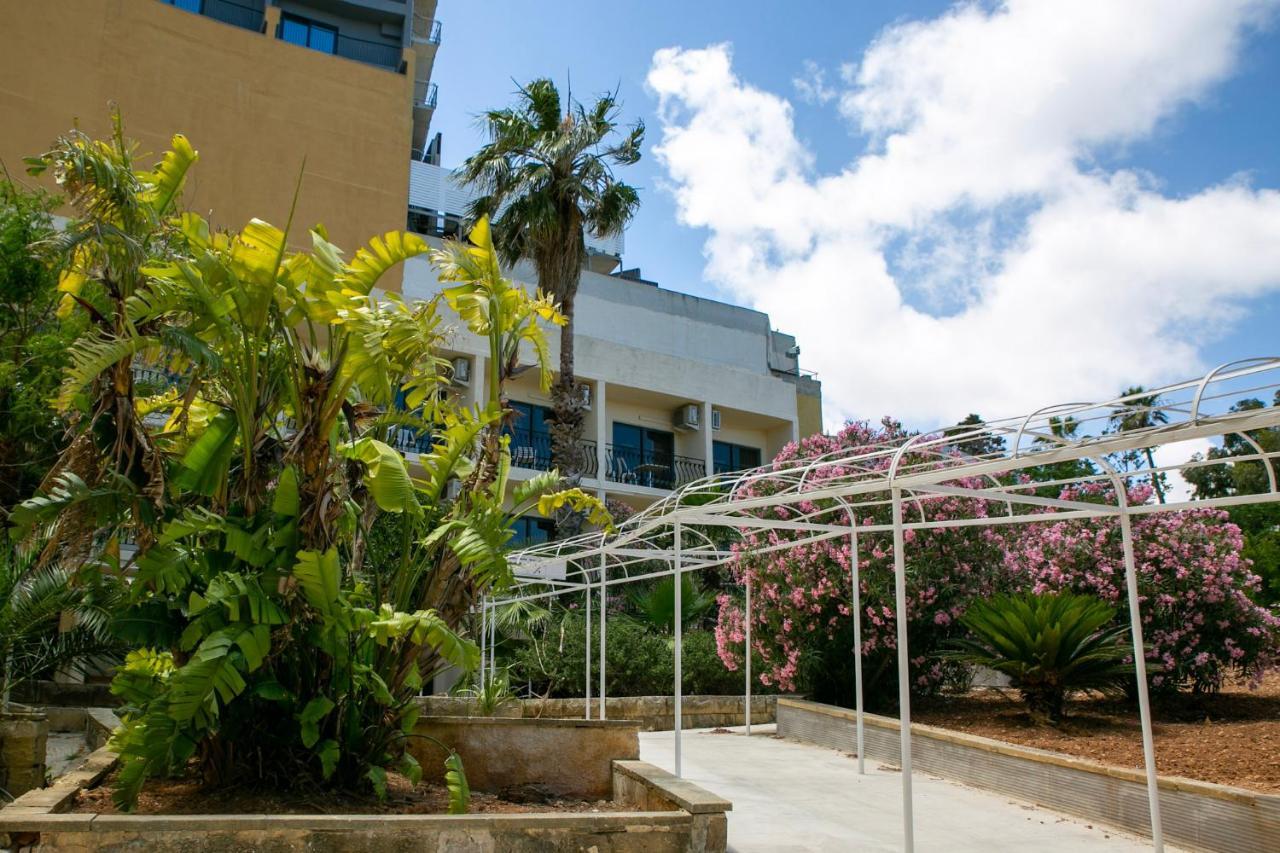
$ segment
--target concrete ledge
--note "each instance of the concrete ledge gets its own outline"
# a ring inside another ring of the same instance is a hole
[[[693,814],[731,811],[732,805],[729,801],[667,771],[646,762],[618,760],[613,763],[615,775],[621,774],[642,783],[659,795],[669,799],[676,807]]]
[[[919,724],[911,724],[913,765],[916,769],[994,791],[1149,837],[1150,833],[1145,774],[1133,769],[1116,767],[1053,752]],[[1280,797],[1178,777],[1159,778],[1162,817],[1167,841],[1189,849],[1237,852],[1280,849]],[[851,710],[785,697],[778,702],[778,735],[848,751],[856,750],[855,713]],[[900,728],[898,720],[869,714],[864,716],[867,757],[896,765],[900,759]]]
[[[639,697],[611,697],[606,699],[605,715],[608,720],[629,720],[638,722],[642,731],[671,730],[674,726],[674,698],[670,696],[643,696]],[[744,722],[744,697],[740,695],[697,695],[684,697],[682,709],[684,728],[703,728],[738,725]],[[505,718],[585,718],[584,700],[579,698],[513,700],[503,704],[490,716]],[[423,716],[468,716],[473,713],[474,703],[466,698],[446,696],[419,697],[418,702]],[[758,724],[770,723],[775,720],[776,694],[752,697],[752,722]],[[598,714],[599,699],[592,699],[592,715]]]
[[[669,810],[691,815],[691,841],[693,849],[719,852],[727,849],[727,813],[732,807],[730,802],[646,762],[620,760],[613,762],[613,788],[615,800],[641,809],[662,811]]]

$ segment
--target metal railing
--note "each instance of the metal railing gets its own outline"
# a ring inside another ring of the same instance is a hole
[[[264,21],[264,12],[260,4],[249,2],[235,2],[235,0],[204,0],[198,5],[198,14],[234,26],[258,32],[262,32]],[[174,3],[169,0],[160,0],[166,4],[188,11],[197,11],[184,4]]]
[[[227,0],[204,0],[202,7],[202,14],[206,16],[225,23],[252,31],[261,32],[264,24],[264,13],[262,9],[249,4]]]
[[[606,479],[615,482],[661,489],[673,489],[705,476],[705,462],[700,459],[656,452],[609,444],[606,448]]]
[[[402,52],[400,46],[357,38],[338,33],[336,41],[335,53],[342,57],[394,70],[398,68],[402,59]]]
[[[423,108],[436,109],[438,98],[438,85],[429,81],[415,81],[414,88],[414,106]]]
[[[547,471],[554,467],[550,436],[546,434],[513,433],[509,447],[513,466],[532,470]],[[579,455],[576,466],[577,471],[586,477],[595,477],[598,471],[597,448],[596,442],[589,440],[581,440],[578,445]]]
[[[437,46],[441,43],[442,29],[442,21],[431,18],[414,11],[411,39],[417,43],[429,43]]]

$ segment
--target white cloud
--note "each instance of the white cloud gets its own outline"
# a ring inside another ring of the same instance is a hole
[[[898,25],[882,33],[857,62],[842,69],[841,112],[875,141],[837,174],[816,175],[811,154],[795,137],[790,103],[735,76],[729,46],[657,51],[647,81],[659,98],[663,133],[656,152],[669,174],[682,223],[708,228],[706,277],[799,336],[809,366],[823,378],[830,421],[890,413],[919,424],[952,421],[973,410],[994,418],[1053,402],[1109,396],[1125,385],[1178,379],[1201,369],[1200,344],[1227,329],[1251,298],[1275,291],[1280,281],[1280,192],[1231,181],[1183,198],[1165,195],[1150,174],[1098,168],[1094,154],[1151,135],[1176,110],[1203,98],[1233,71],[1242,41],[1273,12],[1275,0],[1213,0],[1053,3],[1012,0],[996,10],[966,4],[935,20]]]
[[[825,104],[831,101],[839,94],[835,88],[827,85],[825,78],[825,72],[814,60],[805,60],[803,64],[803,73],[793,78],[792,82],[800,98],[807,103],[814,104]]]
[[[1207,439],[1193,439],[1165,445],[1156,448],[1153,454],[1157,467],[1162,467],[1180,465],[1188,461],[1197,453],[1207,458],[1210,449],[1217,445]],[[1191,498],[1192,488],[1178,471],[1169,471],[1165,473],[1168,486],[1165,499],[1170,503],[1185,501]]]

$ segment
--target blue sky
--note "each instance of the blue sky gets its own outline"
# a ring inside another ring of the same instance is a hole
[[[1241,201],[1273,208],[1273,199],[1256,194],[1280,186],[1280,38],[1273,4],[1244,0],[1205,6],[1200,19],[1167,24],[1154,13],[1148,38],[1168,40],[1168,49],[1128,61],[1122,37],[1112,53],[1099,49],[1102,81],[1115,62],[1118,91],[1092,118],[1077,102],[1060,108],[1085,128],[1067,140],[1074,150],[1070,175],[1027,187],[1001,188],[978,204],[931,199],[901,220],[872,213],[832,237],[821,224],[797,240],[768,218],[778,189],[810,191],[836,211],[845,199],[822,181],[883,150],[884,137],[921,130],[899,116],[875,123],[875,102],[844,100],[860,91],[912,104],[918,93],[896,89],[897,77],[841,79],[842,65],[857,70],[878,38],[891,47],[876,52],[885,64],[909,63],[924,36],[946,38],[959,68],[984,57],[984,41],[1016,26],[1073,59],[1093,51],[1090,28],[1133,32],[1134,20],[1106,20],[1111,8],[1097,5],[1076,46],[1031,14],[987,4],[958,17],[949,3],[700,2],[631,4],[501,3],[483,7],[441,0],[444,39],[433,74],[441,93],[432,129],[444,132],[444,165],[455,165],[481,142],[474,114],[509,102],[516,81],[548,75],[581,97],[617,86],[628,118],[643,118],[650,130],[645,159],[625,176],[642,189],[643,206],[628,234],[625,261],[665,287],[769,310],[777,325],[800,336],[805,366],[821,372],[831,421],[892,411],[924,425],[978,408],[991,417],[1082,394],[1103,395],[1114,385],[1175,379],[1206,365],[1275,351],[1274,322],[1280,315],[1280,276],[1240,270],[1241,259],[1255,244],[1206,232],[1203,253],[1238,256],[1214,290],[1224,295],[1206,321],[1164,311],[1149,321],[1160,328],[1122,349],[1085,359],[1046,338],[1047,357],[1058,363],[1041,390],[1016,377],[1000,390],[969,376],[1006,356],[976,359],[971,370],[937,377],[945,392],[926,387],[936,373],[926,358],[878,361],[873,351],[844,354],[830,325],[812,324],[787,301],[835,299],[861,317],[860,306],[885,300],[885,291],[859,288],[883,266],[901,299],[895,340],[919,343],[934,363],[949,360],[957,340],[975,337],[978,321],[945,329],[932,321],[972,309],[982,314],[994,271],[1036,267],[1031,258],[1013,257],[1022,242],[1035,242],[1030,217],[1059,211],[1063,186],[1082,177],[1115,184],[1117,176],[1135,180],[1141,189],[1103,210],[1118,213],[1191,199],[1214,188],[1244,185],[1253,195]],[[710,183],[695,143],[747,136],[760,154],[775,149],[791,171],[755,195],[764,210],[755,220],[721,228],[704,210],[721,188]],[[1138,305],[1161,297],[1155,278],[1126,301],[1069,302],[1081,333],[1115,310],[1129,315],[1095,330],[1112,338],[1146,322]],[[1115,117],[1126,110],[1125,96],[1142,102],[1144,85],[1124,90],[1124,67],[1146,69],[1159,81],[1177,78],[1134,112],[1150,111],[1150,120],[1131,128]],[[843,246],[854,232],[879,254],[864,277],[853,254],[837,266],[822,266],[824,240]],[[666,121],[659,109],[659,93],[645,83],[660,48],[687,51],[669,60]],[[762,241],[756,272],[734,268],[726,244],[745,251]],[[805,100],[793,82],[822,71],[827,98]],[[1063,276],[1063,287],[1106,294],[1114,284]],[[799,284],[833,268],[840,281],[825,292]],[[668,130],[689,143],[681,154],[656,155]],[[1107,249],[1113,282],[1126,276],[1122,245]],[[1167,239],[1175,246],[1198,221],[1228,224],[1225,215],[1207,212]],[[1198,256],[1180,264],[1218,282],[1219,270]],[[996,179],[976,173],[959,192],[982,195]],[[785,115],[790,103],[788,132],[773,139],[767,116]],[[709,101],[690,94],[694,79],[721,87]],[[1059,283],[1041,277],[1015,286],[1052,293]],[[1182,279],[1168,299],[1185,301],[1198,284]],[[1062,69],[1068,85],[1096,69],[1074,65]],[[727,77],[719,54],[702,49],[729,44]],[[805,219],[777,203],[777,219]],[[1156,211],[1146,224],[1157,229],[1167,214]],[[697,130],[699,119],[714,119],[717,128]],[[1179,76],[1200,61],[1206,70]],[[1160,244],[1160,231],[1140,232]],[[1082,86],[1077,101],[1094,95]],[[721,251],[706,248],[714,236]]]

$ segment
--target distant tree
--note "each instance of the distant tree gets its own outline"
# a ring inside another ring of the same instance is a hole
[[[1257,448],[1238,433],[1224,435],[1222,447],[1211,448],[1206,457],[1196,454],[1195,461],[1222,460],[1221,464],[1201,466],[1186,470],[1183,476],[1193,488],[1193,498],[1204,499],[1267,492],[1271,488],[1266,466],[1273,464],[1257,460],[1229,461],[1233,458],[1257,454]],[[1228,512],[1232,521],[1240,527],[1244,535],[1243,556],[1253,561],[1253,570],[1264,580],[1259,599],[1270,604],[1280,603],[1280,505],[1272,502],[1230,508]],[[1251,431],[1248,436],[1265,452],[1280,452],[1280,428]],[[1265,409],[1267,404],[1256,398],[1245,398],[1230,407],[1231,413]],[[1280,405],[1280,393],[1276,393],[1272,406]]]
[[[581,445],[584,409],[576,390],[574,359],[575,300],[586,256],[585,233],[606,237],[620,234],[639,208],[637,189],[614,178],[613,167],[632,165],[640,159],[645,127],[641,121],[617,138],[619,106],[614,94],[601,95],[589,108],[574,100],[563,101],[553,81],[539,78],[519,90],[515,107],[488,111],[484,117],[492,140],[462,164],[462,180],[482,192],[471,205],[471,218],[489,217],[493,220],[496,244],[505,264],[527,259],[535,266],[539,287],[553,298],[568,321],[560,330],[559,374],[553,386],[552,460],[562,475],[574,482],[585,469]],[[581,521],[572,514],[561,518],[561,534],[572,534]]]
[[[984,432],[980,434],[957,439],[952,446],[959,452],[970,456],[979,457],[1005,452],[1006,444],[1003,436]],[[972,413],[946,431],[948,435],[961,436],[981,430],[985,427],[985,421],[977,413]]]
[[[67,348],[75,335],[65,329],[56,314],[59,296],[57,265],[28,248],[46,241],[55,232],[50,213],[56,205],[56,198],[45,193],[25,189],[6,179],[0,181],[0,523],[7,519],[12,508],[34,491],[62,450],[65,425],[50,403],[57,390],[67,358]]]
[[[1161,408],[1163,404],[1159,394],[1146,394],[1142,386],[1133,386],[1122,392],[1121,396],[1133,398],[1125,405],[1114,410],[1110,418],[1110,429],[1117,433],[1141,430],[1168,424],[1168,417]],[[1127,469],[1145,466],[1151,471],[1150,479],[1159,503],[1166,503],[1164,474],[1157,471],[1152,448],[1149,446],[1141,450],[1129,451],[1120,455],[1122,467]]]
[[[1073,459],[1030,468],[1027,473],[1033,480],[1057,483],[1090,476],[1096,473],[1095,465],[1088,459]],[[1078,438],[1080,424],[1078,420],[1069,415],[1064,417],[1052,416],[1048,419],[1049,436],[1037,436],[1032,444],[1043,449],[1071,442]],[[1062,486],[1058,485],[1050,485],[1035,489],[1040,496],[1057,498]]]

